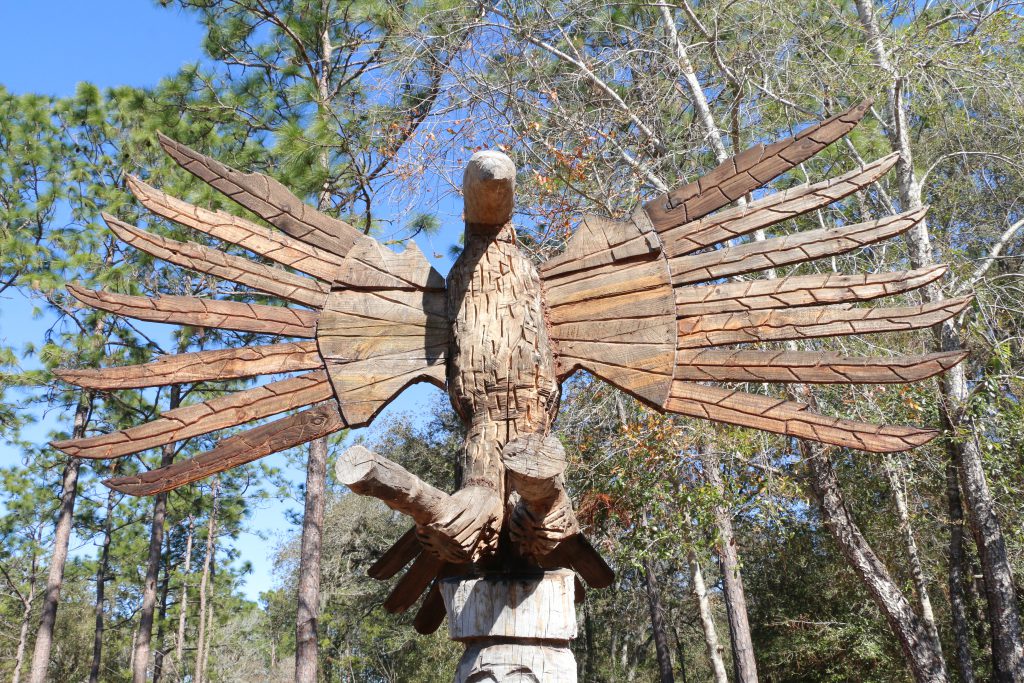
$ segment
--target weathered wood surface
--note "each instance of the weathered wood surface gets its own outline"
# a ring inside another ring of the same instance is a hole
[[[540,565],[546,568],[570,567],[576,571],[591,588],[599,589],[611,586],[615,578],[614,571],[589,541],[584,534],[578,533],[562,541],[553,552],[541,560]]]
[[[404,612],[414,605],[435,578],[446,562],[431,552],[424,552],[417,556],[412,565],[397,583],[383,604],[384,609],[389,612],[395,614]]]
[[[128,187],[140,203],[155,214],[227,242],[235,244],[265,258],[305,273],[325,282],[333,281],[343,260],[337,255],[277,231],[222,211],[213,211],[198,207],[160,191],[134,176],[128,175],[126,179]]]
[[[203,351],[163,356],[148,364],[110,367],[98,369],[65,369],[57,371],[58,376],[65,381],[82,387],[103,390],[152,387],[194,382],[232,380],[264,375],[319,369],[324,365],[314,341],[307,341],[228,349]]]
[[[139,426],[108,434],[79,439],[54,442],[53,446],[75,457],[98,459],[118,457],[223,429],[330,399],[332,394],[325,372],[320,371],[271,383],[204,402],[167,411],[161,418]]]
[[[906,292],[923,286],[941,277],[946,271],[945,265],[909,271],[851,275],[834,274],[791,276],[773,279],[746,280],[703,286],[679,287],[675,289],[676,313],[679,318],[734,312],[815,305],[838,304],[865,301]]]
[[[214,449],[185,461],[132,476],[126,476],[109,479],[102,483],[115,490],[135,496],[152,495],[171,490],[283,450],[329,435],[346,427],[334,401],[268,423],[220,441]]]
[[[159,259],[197,272],[204,273],[240,284],[285,300],[316,309],[322,308],[327,297],[329,287],[320,281],[291,273],[208,247],[190,242],[181,242],[149,233],[104,213],[103,217],[110,229],[124,242]]]
[[[366,237],[346,222],[327,215],[304,203],[275,179],[259,173],[242,173],[160,134],[159,141],[165,151],[183,168],[255,214],[294,238],[342,257],[359,241]]]
[[[834,383],[844,384],[865,383],[906,383],[920,381],[945,371],[962,361],[966,356],[965,352],[936,353],[918,356],[902,356],[879,358],[848,357],[833,353],[793,351],[719,350],[682,350],[677,354],[676,380],[721,382]]]
[[[811,412],[806,404],[700,384],[678,381],[673,384],[672,395],[666,405],[667,410],[684,415],[722,422],[872,452],[891,452],[911,449],[926,443],[937,435],[937,431],[909,427],[868,424],[824,416]]]
[[[369,577],[379,580],[386,580],[391,578],[411,562],[423,550],[416,533],[416,528],[412,527],[395,542],[367,571]]]
[[[336,474],[339,482],[356,493],[377,498],[393,509],[411,517],[418,525],[428,525],[443,516],[450,496],[430,485],[387,458],[380,456],[357,444],[349,448],[336,462]]]
[[[801,263],[848,252],[900,234],[910,229],[924,218],[927,207],[879,219],[837,228],[827,228],[801,232],[757,242],[753,242],[704,253],[677,257],[669,260],[674,286],[703,282]]]
[[[791,138],[767,146],[759,144],[725,161],[713,170],[696,181],[659,196],[645,204],[644,208],[655,228],[661,232],[700,218],[737,200],[813,156],[833,142],[848,134],[870,108],[871,101],[867,100],[838,115],[807,128]]]
[[[891,169],[900,156],[894,153],[840,176],[813,184],[803,185],[772,194],[754,202],[720,211],[700,219],[660,233],[666,255],[670,258],[690,253],[749,234],[755,231],[824,207],[871,185]]]
[[[455,682],[527,680],[557,683],[573,683],[577,680],[575,660],[568,646],[577,633],[574,602],[575,584],[573,572],[563,570],[547,572],[538,576],[454,577],[440,581],[440,589],[447,611],[450,638],[468,643],[467,648],[457,670]]]
[[[316,336],[317,313],[313,311],[224,300],[206,299],[197,297],[168,295],[152,297],[125,295],[87,289],[74,285],[69,285],[68,290],[76,299],[90,307],[141,320],[206,328],[213,328],[291,337],[312,338]]]
[[[523,555],[536,561],[548,555],[565,539],[578,533],[579,527],[570,499],[565,488],[564,473],[567,464],[563,448],[557,438],[549,435],[531,434],[509,442],[502,451],[502,460],[507,472],[508,482],[519,498],[509,517],[509,533],[512,541]]]
[[[852,308],[836,306],[761,310],[748,312],[707,315],[679,320],[679,349],[685,349],[732,344],[841,336],[918,329],[932,326],[957,314],[970,304],[972,297],[963,297],[917,306],[882,308]]]

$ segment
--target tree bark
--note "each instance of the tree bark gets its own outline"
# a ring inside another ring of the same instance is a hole
[[[858,575],[885,617],[900,643],[916,681],[934,683],[948,681],[944,662],[931,635],[889,574],[886,568],[861,533],[844,499],[834,467],[826,449],[812,447],[809,442],[799,441],[799,447],[810,472],[810,487],[821,509],[823,521],[835,539],[848,563]]]
[[[183,678],[184,671],[182,669],[184,664],[183,655],[188,604],[188,584],[190,572],[192,551],[195,532],[195,516],[189,516],[182,580],[181,595],[179,602],[179,615],[175,645],[173,666],[177,668],[178,678]]]
[[[1024,642],[1016,593],[1001,527],[987,483],[981,452],[975,436],[982,431],[964,409],[968,396],[965,372],[961,364],[943,374],[940,384],[946,418],[951,427],[950,444],[968,514],[968,518],[981,558],[991,631],[994,674],[998,681],[1024,681]],[[900,199],[904,211],[922,207],[921,187],[915,174],[907,114],[902,101],[902,82],[890,59],[871,0],[856,0],[858,15],[876,66],[892,80],[887,93],[890,121],[886,122],[890,147],[901,155],[896,167]],[[927,222],[922,220],[906,234],[913,268],[933,266],[934,260]],[[938,350],[960,349],[960,332],[953,320],[936,327]],[[921,289],[926,304],[944,299],[940,286],[932,284]]]
[[[957,471],[951,460],[947,465],[946,473],[949,535],[948,572],[948,582],[952,627],[956,649],[956,658],[961,680],[965,683],[974,683],[975,679],[969,632],[965,591],[963,533],[964,520]]]
[[[649,558],[644,558],[644,570],[645,586],[651,617],[652,630],[659,672],[659,683],[674,683],[674,677],[663,608],[662,605],[653,561]]]
[[[305,506],[301,541],[296,632],[295,683],[316,683],[318,670],[317,625],[320,588],[322,529],[325,504],[327,445],[325,438],[310,442],[305,493]]]
[[[705,468],[705,477],[723,501],[716,505],[714,512],[718,534],[718,552],[723,581],[723,589],[731,637],[735,679],[741,683],[756,683],[758,677],[742,577],[740,571],[740,564],[732,522],[732,514],[724,499],[725,489],[720,470],[720,461],[713,449],[702,448],[700,456]]]
[[[696,598],[708,656],[712,666],[715,683],[728,683],[728,680],[712,612],[701,568],[693,549],[688,552],[688,564],[690,569],[693,593]]]
[[[208,523],[206,549],[200,583],[200,604],[198,617],[199,625],[193,679],[195,683],[203,683],[204,673],[202,666],[204,659],[204,650],[206,631],[207,591],[213,555],[215,551],[216,523],[219,501],[219,488],[220,482],[219,477],[214,480],[212,488],[212,507]]]
[[[36,576],[38,565],[38,552],[34,549],[31,556],[28,590],[26,594],[19,594],[22,600],[23,607],[21,624],[20,624],[18,644],[16,649],[15,660],[12,676],[11,683],[20,683],[22,666],[23,667],[28,640],[29,627],[32,619],[32,607],[35,599],[37,582]]]
[[[89,683],[98,683],[100,676],[100,672],[102,657],[103,637],[105,621],[104,617],[105,587],[109,564],[109,551],[111,543],[114,500],[115,491],[108,490],[105,508],[105,516],[103,528],[103,537],[98,565],[96,573],[96,588],[94,612],[95,616],[95,622],[93,654],[89,678]]]
[[[79,472],[81,461],[70,457],[63,472],[60,509],[54,535],[54,550],[51,558],[39,629],[37,633],[29,679],[30,683],[45,683],[53,640],[53,635],[72,527]],[[93,402],[93,391],[84,391],[80,396],[73,423],[72,438],[83,438],[91,414]]]
[[[167,608],[171,568],[171,537],[169,533],[166,540],[163,567],[163,577],[160,583],[159,594],[159,607],[157,619],[157,646],[154,656],[154,663],[152,683],[159,683],[163,675],[166,650],[166,643],[165,639]]]
[[[157,494],[154,501],[150,539],[139,626],[134,646],[135,651],[133,659],[132,683],[146,683],[150,655],[152,634],[157,594],[157,584],[161,564],[167,501],[167,492]],[[171,443],[163,446],[161,450],[161,467],[166,467],[173,463],[177,443]],[[172,410],[180,406],[181,392],[181,384],[171,386],[169,408]]]

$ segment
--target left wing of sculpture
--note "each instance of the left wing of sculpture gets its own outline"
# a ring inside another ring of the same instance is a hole
[[[128,178],[128,186],[142,204],[157,215],[250,251],[252,258],[231,255],[198,243],[173,241],[104,215],[109,227],[120,240],[166,262],[265,294],[283,302],[282,306],[180,296],[140,297],[69,287],[72,294],[86,305],[141,320],[235,330],[286,339],[276,343],[165,356],[145,365],[62,371],[60,377],[74,384],[101,391],[232,380],[269,375],[299,374],[166,412],[157,420],[117,432],[53,444],[70,455],[86,458],[116,458],[288,412],[299,411],[223,439],[211,451],[170,466],[105,482],[114,489],[139,496],[165,491],[349,427],[365,425],[399,392],[414,381],[429,381],[444,387],[447,344],[444,281],[412,243],[403,253],[394,252],[345,223],[303,203],[276,180],[260,174],[243,174],[161,135],[160,144],[177,163],[274,227],[269,227],[223,212],[203,209],[166,194],[136,178]]]
[[[659,410],[874,452],[900,451],[928,442],[936,432],[910,427],[868,424],[816,414],[804,404],[717,386],[721,383],[777,382],[824,383],[899,383],[923,380],[958,364],[966,354],[958,352],[899,357],[849,357],[823,352],[764,348],[765,343],[915,329],[934,325],[964,310],[970,298],[951,299],[938,304],[867,307],[858,303],[911,291],[941,277],[945,267],[860,275],[822,274],[743,279],[746,274],[790,266],[857,250],[905,232],[924,218],[925,209],[865,222],[740,243],[737,238],[826,206],[873,184],[897,162],[894,154],[835,178],[775,193],[741,207],[727,207],[841,138],[857,124],[870,104],[866,102],[782,141],[745,150],[698,180],[648,202],[624,222],[587,215],[562,254],[542,264],[540,271],[559,375],[563,378],[583,368]]]

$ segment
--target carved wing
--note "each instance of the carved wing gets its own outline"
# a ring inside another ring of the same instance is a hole
[[[148,495],[171,489],[349,427],[364,426],[408,384],[426,380],[444,387],[447,340],[444,281],[414,245],[397,254],[343,222],[305,204],[275,180],[260,174],[243,174],[161,135],[161,146],[179,165],[269,223],[272,228],[230,214],[194,206],[130,176],[127,185],[142,204],[157,215],[247,249],[259,260],[234,256],[206,246],[157,236],[104,214],[104,219],[119,239],[166,262],[242,285],[281,300],[282,306],[176,296],[152,298],[97,292],[72,286],[71,294],[89,306],[141,320],[242,331],[305,340],[165,356],[145,365],[63,371],[60,377],[73,384],[102,391],[297,373],[303,373],[196,404],[170,410],[152,422],[117,432],[55,443],[56,447],[76,457],[111,459],[295,410],[302,410],[224,439],[212,450],[194,458],[135,476],[119,477],[104,483],[132,495]]]
[[[921,381],[947,369],[965,358],[958,352],[894,358],[852,358],[829,353],[765,349],[763,343],[922,328],[937,324],[966,308],[970,298],[948,300],[938,305],[870,307],[855,304],[912,290],[940,278],[945,268],[860,275],[809,275],[740,280],[746,274],[798,264],[851,251],[900,234],[924,219],[924,209],[853,225],[819,229],[735,245],[731,241],[835,202],[874,183],[897,162],[894,154],[836,178],[775,193],[741,207],[725,208],[849,133],[870,106],[868,101],[779,143],[754,147],[728,160],[702,178],[649,201],[624,222],[587,215],[562,254],[539,268],[561,378],[583,368],[660,410],[875,452],[903,450],[928,442],[936,432],[916,428],[866,424],[815,414],[804,404],[707,384],[711,382],[885,383]]]

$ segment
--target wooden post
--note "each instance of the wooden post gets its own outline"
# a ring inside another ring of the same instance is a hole
[[[577,683],[576,662],[568,644],[577,634],[574,601],[574,573],[570,570],[556,570],[524,576],[504,575],[448,578],[439,583],[447,614],[450,637],[467,645],[456,672],[455,683],[499,682],[504,683]]]

